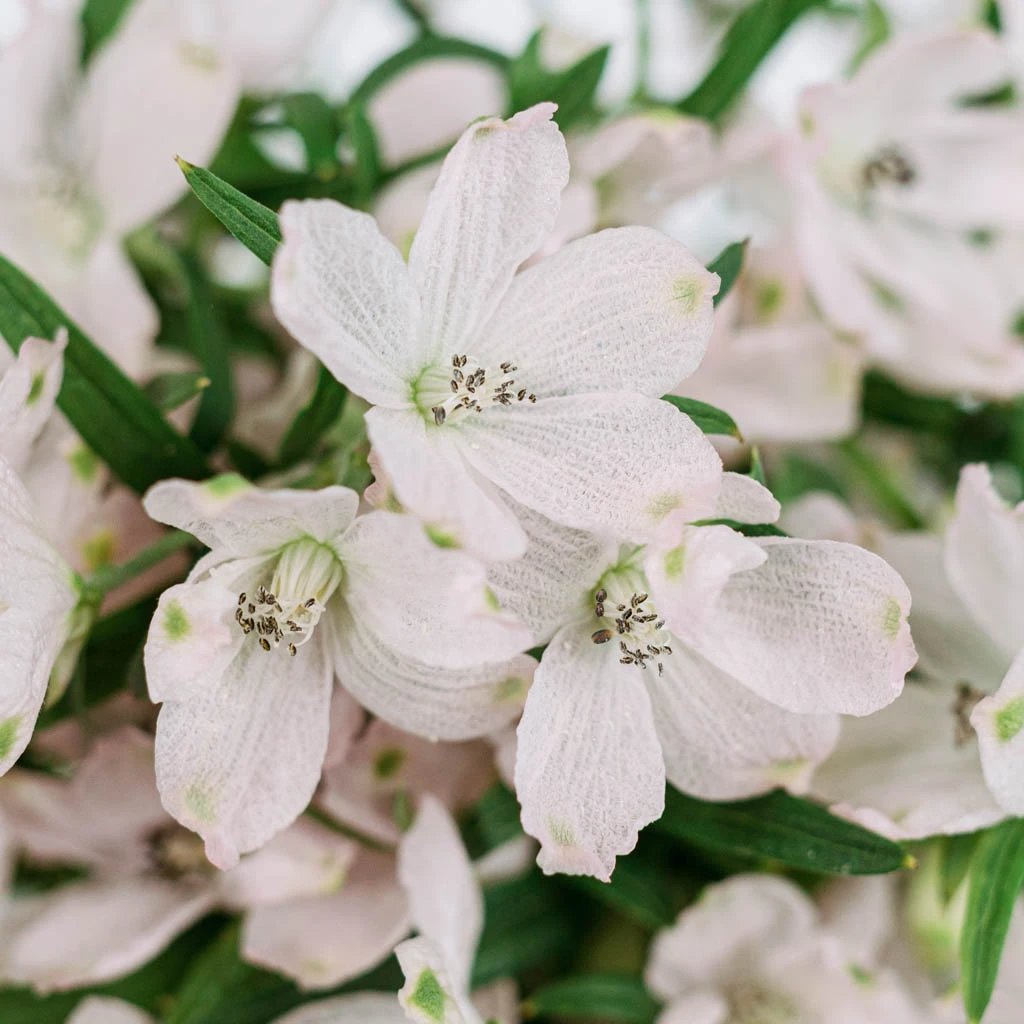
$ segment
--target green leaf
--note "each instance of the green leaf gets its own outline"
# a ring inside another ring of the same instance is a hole
[[[742,435],[734,420],[725,412],[710,404],[694,399],[673,395],[664,395],[663,399],[691,418],[698,427],[706,434],[731,436],[742,441]]]
[[[161,411],[165,413],[173,411],[203,392],[210,384],[210,379],[200,372],[186,371],[158,375],[148,382],[144,388],[146,394]]]
[[[300,135],[305,151],[309,170],[314,176],[323,181],[329,180],[337,174],[338,166],[336,151],[339,129],[333,109],[322,96],[315,93],[296,93],[285,96],[281,101],[285,122]]]
[[[971,1024],[977,1024],[982,1018],[988,1005],[995,985],[1005,939],[1024,879],[1024,819],[1011,819],[987,831],[979,841],[972,860],[966,912],[961,937],[961,982],[965,1009]]]
[[[659,1011],[659,1005],[647,991],[639,978],[629,975],[593,974],[566,978],[552,983],[534,992],[524,1004],[524,1016],[550,1015],[559,1019],[616,1022],[620,1024],[652,1024]]]
[[[677,106],[683,113],[716,121],[739,96],[762,61],[794,22],[810,9],[824,4],[824,0],[756,0],[737,16],[724,37],[716,61],[700,84]]]
[[[743,267],[749,240],[745,239],[726,246],[707,267],[709,271],[718,274],[721,280],[719,291],[713,299],[713,304],[717,307],[731,291]]]
[[[82,64],[87,63],[114,32],[132,4],[136,0],[86,0],[80,14],[82,29]]]
[[[862,25],[862,34],[860,43],[850,63],[849,72],[852,74],[874,50],[888,39],[891,33],[891,29],[888,17],[883,7],[874,0],[866,0],[861,17]]]
[[[282,238],[277,216],[273,211],[247,196],[206,169],[195,166],[178,156],[177,161],[190,187],[197,197],[239,241],[265,263],[269,265],[276,249]]]
[[[346,120],[347,138],[355,156],[354,186],[358,196],[367,206],[381,175],[381,161],[375,133],[362,105],[353,103],[348,108]]]
[[[654,875],[650,865],[640,862],[634,857],[619,858],[609,884],[588,876],[567,876],[565,880],[568,885],[585,893],[594,899],[618,911],[624,916],[649,930],[654,930],[670,924],[674,917],[672,902]]]
[[[281,444],[279,460],[282,465],[289,466],[303,459],[315,450],[317,443],[326,431],[335,423],[342,413],[348,390],[322,365],[319,372],[315,391],[308,404],[299,412],[290,426]]]
[[[195,479],[210,475],[202,453],[194,444],[171,427],[153,402],[100,351],[47,295],[14,265],[0,256],[0,333],[16,353],[26,337],[54,338],[62,326],[68,331],[64,378],[57,403],[86,444],[127,485],[140,493],[159,480],[177,476]]]
[[[556,119],[562,130],[594,112],[596,91],[608,59],[610,48],[605,46],[592,51],[571,67],[558,71],[549,71],[543,64],[541,58],[541,31],[531,37],[524,51],[509,67],[510,111],[522,110],[541,102],[550,101],[559,104]]]
[[[912,861],[898,844],[829,813],[824,807],[778,790],[758,798],[730,803],[711,803],[695,799],[668,787],[665,813],[654,829],[700,848],[761,861],[766,860],[815,873],[853,875],[888,873],[910,865]]]
[[[941,894],[944,902],[949,903],[967,876],[976,847],[983,833],[976,832],[946,836],[942,844],[942,852],[940,878]]]

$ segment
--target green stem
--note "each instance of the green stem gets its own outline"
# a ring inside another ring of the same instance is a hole
[[[866,484],[880,508],[902,529],[919,530],[926,528],[926,520],[905,494],[891,472],[868,454],[854,439],[848,439],[837,446],[848,466],[856,472]]]
[[[637,62],[636,79],[633,100],[637,102],[647,101],[651,46],[650,0],[636,0],[637,32]]]
[[[182,531],[174,530],[169,532],[122,564],[102,567],[86,580],[85,588],[101,596],[135,578],[176,552],[196,543],[194,536]]]
[[[311,804],[304,813],[308,817],[332,831],[371,849],[383,852],[395,852],[395,847],[391,844],[381,841],[339,821],[325,811]]]

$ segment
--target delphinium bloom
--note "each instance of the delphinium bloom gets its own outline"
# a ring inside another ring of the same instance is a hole
[[[534,659],[516,654],[531,645],[530,631],[497,606],[478,563],[467,555],[435,546],[414,519],[380,511],[355,519],[358,495],[340,486],[313,492],[259,490],[234,474],[200,484],[167,480],[148,491],[144,505],[153,518],[190,532],[212,549],[184,582],[163,593],[146,642],[145,659],[150,696],[162,705],[157,731],[156,766],[162,801],[173,816],[205,837],[211,861],[229,867],[241,853],[259,847],[305,808],[319,779],[327,743],[330,699],[335,676],[363,706],[394,724],[430,738],[460,739],[496,730],[516,716],[532,673]]]
[[[793,883],[785,879],[761,875],[738,875],[706,889],[699,901],[681,913],[676,923],[656,934],[644,976],[648,987],[665,1005],[657,1024],[858,1024],[924,1024],[925,1019],[894,975],[888,972],[875,976],[864,970],[838,936],[824,927],[813,901]]]
[[[707,346],[717,282],[682,246],[647,228],[609,230],[579,241],[517,276],[516,270],[542,243],[554,223],[569,170],[564,141],[551,119],[553,104],[542,104],[505,121],[490,119],[472,124],[448,155],[409,254],[408,267],[369,216],[330,201],[288,202],[281,211],[283,242],[274,259],[271,299],[280,321],[342,382],[375,406],[366,416],[369,438],[401,504],[424,519],[435,536],[493,560],[520,556],[527,542],[505,496],[561,522],[642,541],[672,512],[684,511],[717,483],[718,458],[691,420],[657,398],[695,369]]]
[[[812,291],[826,318],[838,328],[862,339],[871,358],[912,386],[939,392],[966,392],[1009,398],[1024,389],[1024,360],[1015,326],[1024,295],[1019,273],[1020,232],[1024,222],[1019,183],[1024,147],[1024,128],[1016,109],[973,102],[1007,85],[1013,74],[1008,54],[995,35],[980,29],[902,35],[886,42],[870,55],[850,81],[812,87],[802,98],[799,112],[801,136],[789,165],[794,188],[798,248]]]
[[[804,790],[814,766],[832,750],[838,731],[838,714],[866,715],[895,700],[916,657],[906,620],[911,598],[900,577],[879,557],[853,545],[778,537],[748,538],[725,525],[677,525],[649,546],[617,545],[558,526],[520,509],[532,543],[522,560],[491,567],[490,583],[505,606],[518,612],[547,645],[519,726],[515,781],[525,829],[543,843],[539,863],[544,870],[610,877],[616,857],[633,849],[639,829],[662,814],[665,777],[684,791],[709,799],[739,798],[781,785]],[[772,500],[752,480],[726,475],[756,489],[746,508],[751,515]]]

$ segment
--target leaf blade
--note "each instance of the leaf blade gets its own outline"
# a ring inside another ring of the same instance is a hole
[[[534,992],[526,1002],[524,1015],[533,1016],[541,1014],[550,1015],[560,1019],[596,1019],[623,1024],[652,1024],[659,1010],[659,1005],[647,991],[640,979],[634,976],[608,973],[597,973],[565,978],[551,983]]]
[[[661,399],[673,405],[681,412],[690,417],[699,428],[706,434],[730,436],[742,441],[742,435],[736,423],[729,414],[706,402],[677,395],[666,395]]]

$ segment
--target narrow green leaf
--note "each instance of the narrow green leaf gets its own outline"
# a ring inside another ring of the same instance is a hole
[[[749,238],[726,246],[707,267],[709,271],[718,274],[721,280],[719,291],[713,299],[713,304],[717,307],[726,297],[730,292],[739,276],[744,264]]]
[[[281,444],[279,460],[282,465],[289,466],[299,461],[314,451],[317,443],[323,435],[337,420],[341,414],[346,400],[347,390],[327,369],[321,366],[319,372],[315,391],[308,404],[299,412],[290,426]]]
[[[281,237],[277,215],[271,210],[247,196],[206,169],[195,166],[178,156],[177,161],[190,187],[197,197],[221,222],[228,231],[265,263],[269,265]]]
[[[339,133],[339,128],[333,109],[322,96],[315,93],[294,93],[286,96],[281,100],[285,122],[298,133],[302,140],[306,154],[309,171],[321,181],[328,181],[336,175],[338,168],[336,149]]]
[[[724,37],[716,61],[700,84],[677,105],[683,113],[716,121],[739,96],[762,61],[794,22],[810,9],[824,4],[824,0],[755,0],[737,16]]]
[[[742,436],[737,425],[729,414],[712,405],[695,399],[674,395],[664,395],[663,400],[670,403],[693,420],[696,425],[706,434],[731,436],[742,441]]]
[[[509,70],[510,112],[525,109],[539,102],[550,101],[559,104],[556,119],[563,130],[594,111],[595,95],[611,49],[607,46],[601,47],[586,55],[571,67],[557,71],[549,71],[542,63],[540,54],[541,32],[537,31],[530,39],[522,55],[511,63]]]
[[[346,120],[347,139],[355,155],[355,166],[354,185],[358,196],[365,202],[371,197],[381,175],[381,161],[375,133],[372,125],[367,116],[364,107],[360,104],[354,103],[349,105]]]
[[[829,813],[824,807],[778,790],[759,798],[729,803],[709,803],[685,795],[670,787],[666,791],[666,808],[662,819],[653,827],[667,835],[705,849],[760,860],[772,860],[791,867],[818,873],[853,875],[887,873],[911,865],[912,861],[898,844]]]
[[[674,918],[673,907],[667,892],[663,890],[649,865],[638,861],[633,857],[618,859],[610,884],[588,876],[567,876],[565,880],[568,885],[585,893],[592,898],[616,910],[629,919],[649,930],[654,930],[670,924]]]
[[[86,0],[82,8],[80,17],[82,28],[82,64],[87,63],[114,32],[135,0]]]
[[[144,390],[147,395],[159,409],[165,413],[173,411],[203,392],[211,383],[204,373],[193,371],[160,374],[146,384]]]
[[[888,39],[891,33],[891,29],[888,17],[883,7],[874,0],[866,0],[861,16],[862,24],[862,34],[860,43],[850,63],[849,72],[854,72],[875,49]]]
[[[660,1006],[648,992],[639,978],[629,975],[605,974],[593,974],[566,978],[552,983],[534,992],[524,1004],[524,1016],[528,1018],[542,1014],[560,1019],[615,1022],[619,1024],[652,1024],[658,1013]]]
[[[945,837],[942,847],[940,882],[943,902],[947,903],[952,899],[967,876],[977,844],[983,833],[975,832]]]
[[[88,447],[127,485],[140,492],[159,480],[175,476],[200,479],[209,472],[200,449],[170,426],[154,403],[101,351],[97,348],[43,290],[12,264],[0,256],[0,333],[16,353],[26,337],[54,338],[62,326],[68,330],[69,342],[65,354],[65,373],[58,404]]]
[[[1024,879],[1024,819],[1011,819],[989,830],[980,839],[972,859],[966,913],[961,936],[961,982],[965,1009],[971,1024],[981,1021],[990,1000],[995,985],[1005,939]]]

